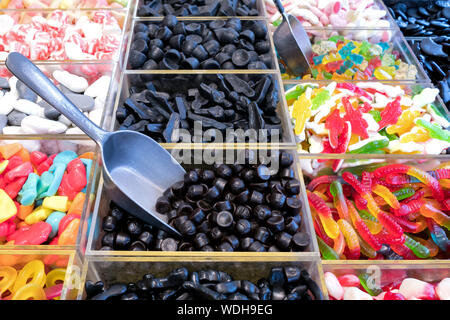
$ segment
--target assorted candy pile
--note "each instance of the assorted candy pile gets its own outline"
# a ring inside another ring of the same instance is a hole
[[[171,15],[180,16],[258,16],[259,12],[257,9],[257,0],[174,0],[141,0],[137,11],[137,15],[142,17],[161,16]]]
[[[81,130],[73,125],[71,121],[64,116],[53,107],[39,97],[21,81],[14,77],[8,78],[0,78],[0,133],[7,134],[57,134],[61,133],[74,134],[83,134]],[[64,70],[55,70],[52,74],[58,86],[67,97],[96,124],[100,124],[111,78],[108,76],[99,76],[99,70],[89,70],[88,67],[86,71],[90,71],[92,76],[87,78],[76,75]]]
[[[292,0],[281,0],[286,12],[298,18],[304,27],[322,27],[345,28],[389,28],[390,24],[386,19],[386,11],[378,7],[374,0],[304,0],[300,1]],[[266,9],[270,19],[274,27],[279,25],[282,20],[281,15],[272,0],[264,0]]]
[[[450,132],[448,128],[450,124],[447,113],[438,103],[436,98],[440,90],[416,86],[411,89],[400,86],[370,82],[353,84],[332,82],[326,86],[320,86],[316,84],[300,84],[286,91],[286,95],[297,141],[304,151],[312,153],[332,153],[339,154],[343,153],[360,154],[366,153],[377,154],[391,153],[420,154],[440,154],[450,147]],[[335,166],[334,170],[340,169]]]
[[[324,259],[357,259],[361,258],[376,259],[411,259],[448,258],[450,253],[450,242],[447,235],[450,227],[450,218],[448,213],[450,209],[450,167],[448,162],[436,167],[427,164],[426,170],[405,164],[392,164],[378,163],[344,169],[336,175],[320,175],[311,180],[307,187],[307,193],[321,254]]]
[[[118,20],[111,11],[93,11],[86,15],[77,16],[68,11],[55,10],[43,16],[38,14],[31,16],[25,15],[23,19],[19,20],[21,16],[14,16],[7,14],[0,14],[0,60],[5,60],[9,52],[18,52],[33,60],[109,60],[114,59],[120,43],[122,30]]]
[[[0,9],[46,9],[50,8],[61,9],[84,8],[122,8],[127,6],[129,0],[2,0],[0,3]]]
[[[59,245],[75,245],[85,198],[85,190],[92,165],[93,153],[89,152],[78,157],[74,151],[65,151],[49,156],[39,151],[30,152],[18,143],[0,145],[1,160],[0,165],[0,243],[4,245],[38,245],[42,244]]]
[[[396,274],[392,277],[388,275],[387,278],[392,278],[382,286],[371,279],[369,274],[363,273],[358,275],[350,273],[336,277],[335,273],[329,272],[325,272],[324,277],[328,293],[332,300],[450,300],[450,278],[445,278],[440,281],[433,283],[426,282],[415,278],[407,277],[406,273],[402,276],[398,277]]]
[[[318,40],[312,45],[313,55],[311,63],[311,73],[302,77],[305,80],[313,79],[318,80],[415,80],[417,73],[416,67],[402,61],[400,54],[391,43],[381,41],[376,43],[371,43],[365,40],[361,41],[351,40],[341,35],[337,35],[324,40]],[[295,77],[296,76],[284,73],[283,78]],[[282,67],[282,72],[286,72],[284,67]]]
[[[85,284],[86,300],[93,300],[308,300],[323,300],[323,295],[319,287],[306,270],[300,267],[272,267],[268,276],[260,279],[255,283],[249,280],[236,280],[229,274],[223,271],[209,269],[190,272],[184,267],[174,269],[163,278],[159,278],[151,274],[145,274],[142,279],[127,284],[123,283],[114,283],[107,286],[101,281],[94,282],[87,280]]]
[[[138,85],[129,88],[130,97],[124,100],[124,104],[117,109],[116,118],[120,126],[119,130],[131,130],[141,132],[162,143],[191,142],[245,142],[245,137],[228,134],[229,130],[244,130],[255,129],[255,134],[248,138],[254,141],[271,141],[273,135],[277,140],[282,134],[281,120],[276,111],[279,100],[279,87],[278,82],[272,75],[256,76],[239,76],[231,74],[218,74],[213,77],[203,76],[194,76],[160,77],[152,81],[144,81],[152,75],[141,75],[141,81],[132,81]],[[219,134],[214,134],[214,139],[206,134],[202,137],[196,137],[196,131],[206,132],[214,128],[222,134],[222,141],[219,140]],[[180,129],[190,133],[189,141],[181,134]],[[167,80],[174,84],[173,88],[167,88]],[[196,129],[196,124],[201,125],[201,129]]]
[[[19,269],[9,266],[0,266],[0,278],[3,278],[0,282],[0,300],[59,300],[60,295],[61,295],[66,274],[66,268],[57,268],[51,269],[49,265],[40,260],[32,260]]]

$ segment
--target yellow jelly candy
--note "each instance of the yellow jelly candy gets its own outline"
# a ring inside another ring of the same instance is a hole
[[[2,278],[0,281],[0,296],[12,287],[17,277],[17,272],[15,268],[8,266],[0,266],[0,278]]]
[[[13,201],[3,189],[0,189],[0,223],[1,223],[9,219],[14,216],[17,212],[17,208],[14,203]]]
[[[26,216],[25,221],[28,225],[31,225],[43,220],[47,219],[50,214],[55,210],[51,209],[42,207],[44,206],[39,206],[28,215]]]
[[[300,135],[303,132],[306,121],[310,118],[311,112],[310,108],[312,104],[310,100],[307,99],[305,94],[304,92],[294,103],[293,113],[293,117],[295,120],[295,126],[294,131],[296,135]]]
[[[397,133],[399,136],[405,133],[410,131],[415,125],[413,120],[420,116],[420,111],[417,110],[413,111],[409,110],[405,110],[400,116],[396,124],[394,125],[388,126],[385,131],[389,134],[393,134]]]
[[[400,142],[402,143],[415,142],[424,142],[428,141],[431,137],[430,137],[428,132],[425,128],[414,126],[411,131],[404,134],[400,136]]]
[[[391,80],[394,78],[395,70],[396,70],[395,67],[388,67],[382,66],[380,67],[375,69],[374,74],[377,80]]]
[[[339,53],[335,52],[337,53],[330,53],[325,56],[324,57],[322,61],[323,66],[324,65],[330,62],[334,62],[337,61],[342,60],[342,58]]]
[[[66,196],[51,196],[45,198],[42,205],[45,208],[52,209],[56,211],[66,212],[68,209],[68,197]]]
[[[9,161],[7,160],[5,160],[1,162],[0,165],[0,174],[2,174],[4,170],[5,170],[9,163]]]
[[[59,282],[63,282],[65,280],[66,270],[66,269],[61,268],[57,268],[55,269],[54,269],[47,274],[46,283],[46,287],[51,287],[55,285]]]
[[[12,297],[11,300],[47,300],[45,292],[42,287],[40,287],[35,284],[31,283],[24,286],[17,290]]]
[[[17,292],[19,289],[28,284],[34,284],[42,288],[43,288],[46,280],[45,267],[43,262],[39,260],[33,260],[28,262],[19,273],[17,277],[16,281],[13,287],[13,292]]]

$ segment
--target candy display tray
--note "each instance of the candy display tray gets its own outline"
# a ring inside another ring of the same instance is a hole
[[[150,74],[154,73],[158,74],[175,73],[215,73],[219,72],[248,73],[263,73],[277,71],[278,69],[278,64],[276,58],[276,53],[274,44],[267,20],[262,17],[238,17],[242,22],[247,21],[263,21],[267,28],[266,41],[270,41],[270,51],[268,52],[271,56],[271,65],[266,69],[236,69],[230,70],[222,69],[197,69],[193,70],[183,69],[171,70],[163,69],[145,70],[133,69],[128,65],[129,55],[131,49],[131,45],[134,40],[134,29],[136,24],[140,22],[144,23],[155,24],[161,23],[164,17],[157,17],[155,18],[134,18],[131,23],[127,24],[124,30],[125,38],[123,39],[128,39],[126,52],[124,56],[125,58],[121,65],[126,72],[146,73]],[[206,23],[221,20],[227,20],[234,17],[209,17],[196,19],[192,17],[177,17],[178,21],[186,23]]]
[[[139,76],[153,77],[153,81],[161,83],[158,88],[166,92],[174,92],[173,88],[170,88],[170,77],[181,76],[186,80],[179,82],[189,87],[193,86],[189,81],[203,78],[214,81],[217,77],[217,74],[225,75],[232,74],[244,79],[248,77],[256,80],[262,78],[263,74],[243,74],[232,72],[209,73],[205,74],[200,72],[196,73],[159,74],[148,74],[148,73],[125,71],[120,78],[119,84],[115,86],[119,91],[116,97],[113,108],[110,108],[104,116],[104,128],[111,131],[118,130],[119,125],[116,119],[116,114],[117,110],[129,96],[129,89],[136,81],[141,84]],[[169,148],[246,148],[252,147],[255,148],[270,148],[272,147],[279,148],[291,149],[295,148],[294,138],[285,98],[284,97],[284,91],[281,79],[278,73],[274,72],[265,72],[266,75],[270,74],[272,78],[278,85],[278,92],[279,100],[276,111],[281,121],[282,133],[280,136],[280,142],[276,141],[268,142],[241,142],[237,141],[233,142],[212,142],[206,143],[190,142],[168,143],[161,143],[162,147]],[[187,94],[187,89],[182,91]],[[203,131],[208,130],[204,127]],[[167,88],[163,87],[167,84]]]
[[[256,0],[256,8],[259,12],[258,16],[250,16],[253,17],[266,17],[266,9],[264,0]],[[190,17],[191,19],[193,18],[195,19],[216,18],[216,17],[220,18],[222,16],[196,16],[194,17]],[[137,11],[134,11],[133,16],[135,18],[144,18],[143,16],[140,16]],[[136,0],[137,4],[138,2],[137,8],[145,2],[142,0]],[[154,17],[145,17],[145,18],[154,19],[160,19],[161,17],[156,16]],[[237,16],[235,17],[241,18],[247,16]]]
[[[86,244],[85,252],[87,256],[110,256],[133,257],[144,256],[165,257],[163,256],[184,257],[188,262],[191,257],[203,257],[208,256],[229,258],[238,257],[266,257],[268,258],[289,255],[293,257],[313,257],[318,256],[318,248],[316,240],[314,236],[314,231],[306,195],[306,190],[303,182],[303,178],[298,159],[295,155],[295,151],[291,149],[290,153],[294,155],[294,162],[292,166],[295,173],[295,178],[299,180],[301,185],[299,197],[303,204],[301,211],[302,219],[300,232],[304,232],[311,237],[311,241],[305,251],[299,252],[266,252],[262,253],[237,251],[233,252],[212,252],[190,251],[120,251],[116,250],[112,251],[107,251],[99,250],[101,246],[101,240],[104,234],[102,227],[103,218],[109,213],[109,207],[111,200],[102,188],[100,182],[100,187],[97,192],[97,196],[89,214],[92,219],[88,237],[86,243],[83,239],[80,244]],[[194,168],[203,167],[206,165],[191,165],[182,166],[186,168]],[[83,247],[79,248],[84,251]],[[193,153],[197,150],[192,150]]]
[[[319,260],[315,257],[308,258],[304,257],[297,257],[287,254],[271,258],[260,256],[255,256],[251,258],[232,257],[224,259],[218,258],[213,255],[206,255],[200,258],[192,258],[188,261],[182,258],[165,256],[157,258],[153,257],[134,257],[130,258],[112,257],[106,257],[102,258],[93,256],[87,258],[83,266],[82,283],[88,280],[95,282],[101,280],[107,284],[111,284],[118,281],[126,283],[139,280],[145,273],[151,273],[158,277],[164,277],[171,271],[176,268],[185,267],[190,271],[195,271],[213,269],[223,271],[229,273],[235,280],[249,280],[255,283],[259,279],[263,277],[268,277],[271,267],[288,266],[292,266],[301,267],[307,270],[311,277],[317,284],[323,292],[324,298],[327,298],[321,267]],[[78,299],[84,299],[86,295],[83,287],[78,290]]]
[[[74,22],[78,19],[80,15],[92,16],[96,12],[101,12],[110,13],[117,19],[120,26],[122,30],[121,36],[121,40],[123,39],[124,29],[124,25],[126,25],[126,20],[129,19],[128,13],[130,5],[126,8],[113,9],[109,8],[103,9],[79,8],[69,8],[62,10],[49,8],[45,9],[0,9],[0,15],[4,14],[9,15],[15,17],[19,20],[21,24],[26,23],[30,23],[32,16],[39,16],[46,17],[55,11],[59,11],[67,14]],[[94,59],[90,60],[73,60],[76,61],[84,62],[86,63],[105,62],[105,60],[99,59]],[[115,56],[111,60],[116,62],[118,51]],[[61,60],[50,60],[44,60],[47,61],[62,61]],[[34,62],[42,61],[40,60],[35,60]],[[121,43],[119,49],[119,51],[121,47]]]
[[[380,80],[376,79],[372,80],[364,80],[362,81],[381,82],[383,83],[395,81],[406,82],[430,82],[428,77],[412,51],[412,50],[400,31],[397,27],[391,28],[366,29],[364,28],[336,28],[332,29],[328,28],[319,28],[309,27],[304,29],[310,37],[311,43],[314,44],[314,39],[321,40],[325,40],[334,35],[341,35],[347,38],[358,41],[370,41],[371,38],[376,36],[380,38],[377,42],[382,41],[379,35],[384,33],[390,35],[390,39],[388,42],[392,44],[393,50],[398,51],[400,60],[410,65],[415,66],[417,70],[417,74],[415,79],[391,80]],[[299,81],[303,81],[302,79],[283,79],[284,83],[295,83]],[[343,81],[352,83],[357,82],[361,82],[361,80],[343,80]],[[323,80],[306,79],[304,81],[321,81]]]
[[[47,252],[51,252],[55,250],[71,250],[75,251],[79,244],[81,237],[81,235],[87,232],[89,216],[87,213],[87,208],[94,198],[96,190],[95,186],[98,182],[98,163],[99,159],[98,154],[98,149],[93,141],[84,136],[80,136],[77,138],[69,137],[65,137],[61,135],[34,137],[14,136],[11,135],[2,137],[0,144],[21,143],[26,148],[31,145],[34,146],[36,142],[41,143],[41,147],[38,148],[44,152],[54,153],[67,150],[71,150],[81,154],[89,151],[94,152],[94,157],[86,189],[86,199],[83,208],[83,212],[80,219],[80,227],[78,232],[77,243],[74,245],[15,245],[0,245],[0,254],[4,251],[13,250],[17,251],[24,250],[39,250]]]
[[[100,126],[102,126],[104,119],[105,110],[108,110],[113,102],[116,95],[118,81],[113,80],[119,77],[117,68],[117,64],[112,61],[99,61],[95,62],[89,61],[65,61],[61,62],[57,61],[35,61],[36,66],[48,76],[55,84],[59,84],[53,77],[53,71],[67,71],[77,76],[85,78],[90,84],[102,76],[109,76],[111,79],[105,97],[106,97],[101,119]],[[0,74],[9,78],[13,75],[8,70],[4,62],[0,62]],[[82,137],[86,138],[86,134],[67,134],[65,133],[58,136],[64,136],[72,138]],[[24,137],[33,137],[38,138],[42,135],[30,134],[20,134]],[[10,135],[0,134],[0,138],[7,137]]]
[[[61,299],[82,299],[84,295],[84,280],[127,281],[142,277],[137,273],[131,278],[135,270],[145,272],[165,273],[176,267],[183,266],[194,269],[210,267],[219,267],[223,270],[232,273],[237,271],[249,274],[249,278],[264,275],[273,265],[304,264],[325,294],[327,294],[323,278],[322,264],[325,271],[336,270],[364,270],[371,265],[379,265],[383,269],[414,270],[414,274],[426,273],[433,279],[433,271],[447,277],[450,264],[448,260],[372,261],[363,260],[355,261],[321,261],[311,217],[310,209],[306,199],[304,175],[300,168],[300,160],[316,158],[342,158],[352,160],[356,156],[339,155],[303,154],[296,158],[296,174],[301,183],[301,198],[303,202],[303,223],[311,237],[310,251],[300,253],[272,253],[250,255],[246,252],[239,254],[226,254],[219,252],[208,253],[158,252],[136,252],[118,251],[108,252],[96,250],[96,242],[100,237],[99,230],[101,219],[105,214],[109,201],[103,192],[100,160],[97,155],[96,165],[91,175],[88,199],[85,204],[76,246],[69,247],[47,246],[11,246],[7,248],[0,248],[0,255],[40,256],[49,255],[64,255],[69,256],[68,271]],[[141,71],[125,70],[126,63],[135,21],[159,21],[163,18],[137,18],[136,13],[138,0],[131,0],[126,8],[112,10],[124,15],[122,39],[117,57],[114,61],[85,61],[39,62],[40,65],[65,63],[72,64],[110,64],[112,78],[102,120],[102,128],[111,130],[115,124],[115,112],[125,90],[123,80]],[[405,41],[388,12],[393,28],[385,29],[393,32],[400,53],[417,66],[422,79],[416,79],[411,83],[426,83],[430,82]],[[432,156],[414,155],[361,155],[356,157],[370,158],[392,162],[402,159],[418,161],[422,159],[435,160],[441,162],[450,161],[447,155]],[[91,142],[85,135],[67,136],[62,135],[48,136],[35,136],[2,136],[3,141],[10,142],[14,140],[50,140]],[[230,70],[236,74],[277,74],[280,86],[280,106],[281,114],[288,114],[280,73],[276,59],[272,70]],[[256,149],[276,148],[277,146],[261,145],[233,145],[211,146],[198,145],[180,146],[165,146],[168,150],[178,147],[188,148],[193,150],[206,148],[237,149],[245,148]],[[220,71],[200,70],[181,72],[163,71],[165,73],[207,74],[228,73],[227,69]],[[7,14],[49,12],[50,10],[0,10]],[[285,134],[293,135],[289,117],[283,119]],[[231,17],[202,17],[196,18],[188,17],[190,21],[226,19]],[[238,17],[243,20],[265,19],[265,9],[262,17]],[[292,138],[289,144],[278,148],[295,150]],[[329,34],[330,28],[311,28],[325,34]],[[271,32],[268,33],[274,58],[275,52]],[[284,84],[295,84],[303,81],[283,80]],[[259,0],[261,8],[265,7],[264,2]],[[381,7],[385,7],[382,1],[377,0]],[[353,31],[346,27],[342,32]],[[254,275],[250,274],[250,270],[258,273]],[[186,16],[178,19],[185,20]]]

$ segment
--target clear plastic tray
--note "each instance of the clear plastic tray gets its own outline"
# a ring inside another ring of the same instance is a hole
[[[157,276],[165,276],[174,269],[180,267],[185,267],[190,271],[195,271],[209,269],[214,269],[226,272],[233,276],[234,279],[241,280],[249,280],[255,282],[263,277],[268,277],[271,267],[284,266],[295,266],[305,268],[318,285],[327,298],[320,264],[317,259],[311,258],[301,258],[288,255],[281,256],[274,258],[260,257],[256,256],[243,259],[238,257],[234,257],[225,259],[219,259],[212,255],[199,258],[194,258],[187,260],[174,257],[163,257],[159,258],[149,257],[135,257],[131,258],[109,257],[90,257],[86,260],[82,281],[90,280],[94,282],[101,280],[106,284],[111,284],[117,282],[130,282],[140,280],[144,274],[151,273]],[[78,299],[85,299],[84,287],[78,296]]]
[[[302,216],[301,231],[311,235],[310,243],[304,252],[267,252],[263,253],[247,252],[214,252],[204,253],[206,252],[184,251],[169,252],[155,251],[141,251],[137,252],[131,251],[101,251],[99,245],[104,234],[102,230],[102,223],[103,219],[109,212],[109,205],[111,200],[101,186],[97,192],[97,197],[95,201],[95,205],[91,207],[93,211],[87,215],[92,217],[91,226],[89,233],[89,237],[87,241],[86,255],[91,256],[153,256],[160,257],[169,256],[184,257],[188,259],[191,257],[203,257],[209,255],[217,257],[255,257],[255,256],[268,258],[282,256],[288,254],[299,257],[314,257],[318,255],[318,248],[312,223],[311,216],[307,202],[305,185],[303,183],[303,178],[298,159],[295,155],[295,151],[291,151],[294,156],[294,162],[293,167],[296,177],[300,182],[301,186],[300,191],[300,199],[303,204],[301,211]],[[202,167],[202,165],[191,165],[188,167]]]
[[[38,137],[8,136],[1,139],[0,144],[21,143],[23,146],[31,151],[38,150],[47,154],[57,153],[62,151],[71,150],[76,152],[79,154],[90,151],[94,152],[94,158],[86,189],[86,197],[80,221],[80,227],[78,232],[77,243],[71,246],[63,245],[0,245],[0,252],[11,250],[28,250],[32,249],[37,250],[49,251],[56,250],[75,250],[79,245],[82,234],[87,233],[88,223],[90,219],[88,212],[85,208],[94,200],[96,189],[92,186],[96,185],[98,178],[98,148],[93,142],[85,137],[81,137],[77,139],[68,139],[60,138],[60,136],[48,137]]]
[[[253,17],[266,17],[266,13],[264,0],[256,0],[256,8],[259,12],[258,16],[250,16]],[[191,17],[189,18],[202,19],[207,19],[214,18],[215,16],[197,16],[195,17]],[[141,0],[137,0],[138,6],[137,4],[137,9],[145,1]],[[136,10],[133,16],[134,17],[138,18],[143,17],[138,14],[137,10]],[[155,17],[145,17],[148,18],[161,19],[161,16],[157,16]],[[237,16],[239,18],[244,17],[246,16]],[[216,17],[220,17],[221,16],[217,16]]]
[[[377,43],[381,41],[387,41],[392,45],[393,49],[399,52],[402,61],[417,68],[417,74],[415,79],[406,79],[401,81],[403,82],[407,81],[416,82],[428,82],[430,81],[399,29],[397,28],[386,29],[382,28],[378,29],[350,28],[335,28],[331,29],[327,28],[314,28],[305,28],[306,32],[309,34],[312,45],[318,40],[325,40],[332,36],[338,35],[343,36],[347,39],[358,41],[367,41],[373,43]],[[295,79],[284,80],[285,83],[294,82],[300,80],[295,78]],[[366,80],[364,81],[385,82],[389,82],[389,80],[376,80]],[[345,80],[348,82],[359,82],[362,80]],[[382,39],[383,34],[386,39]]]
[[[287,112],[287,108],[284,91],[280,77],[277,73],[270,73],[275,81],[278,83],[278,89],[279,100],[276,112],[280,118],[283,132],[280,138],[280,142],[275,141],[271,142],[243,143],[244,142],[226,143],[228,142],[218,143],[214,142],[210,143],[162,143],[161,145],[166,148],[190,148],[194,147],[219,148],[250,147],[267,148],[275,147],[284,148],[289,148],[293,149],[295,146],[293,132],[290,124],[289,115]],[[118,129],[119,125],[116,119],[116,114],[117,110],[129,96],[129,88],[134,83],[142,83],[139,79],[140,74],[149,76],[149,73],[139,72],[126,72],[120,77],[119,84],[114,86],[121,91],[117,94],[113,109],[109,109],[104,116],[104,128],[113,131]],[[171,75],[155,74],[152,81],[158,81],[165,84],[167,83],[167,87],[158,86],[162,91],[167,92],[164,90],[173,91],[173,89],[169,88]],[[178,75],[182,75],[186,77],[186,81],[181,82],[189,86],[189,79],[193,79],[202,76],[214,80],[215,74],[206,75],[200,72],[196,74],[189,73],[183,74],[179,73]],[[247,75],[236,73],[232,73],[240,77],[249,77],[253,80],[263,76],[258,74],[253,75],[251,74]],[[220,74],[227,74],[227,72],[220,72]]]

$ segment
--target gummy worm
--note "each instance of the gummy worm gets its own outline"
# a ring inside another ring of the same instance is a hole
[[[418,168],[406,165],[396,164],[391,164],[393,165],[388,165],[382,168],[376,169],[373,173],[373,177],[381,177],[386,176],[393,173],[400,173],[407,174],[416,178],[420,181],[432,189],[433,194],[436,199],[441,201],[444,200],[444,195],[441,187],[437,179],[436,179],[426,172]]]
[[[311,207],[311,211],[313,219],[313,222],[314,228],[318,236],[323,239],[323,240],[328,246],[332,246],[333,244],[333,240],[327,236],[327,235],[323,229],[320,221],[314,208]]]
[[[365,172],[362,173],[361,178],[361,182],[365,187],[366,189],[370,190],[372,186],[372,177],[370,173],[365,171]]]
[[[324,175],[314,179],[308,184],[307,189],[311,191],[314,191],[319,185],[324,184],[329,184],[338,179],[338,176],[332,175]]]
[[[420,211],[421,215],[428,218],[432,218],[435,222],[444,227],[448,230],[450,230],[450,218],[448,215],[434,207],[431,203],[427,202],[420,207]]]
[[[340,256],[342,256],[343,253],[346,245],[345,240],[343,233],[339,230],[339,234],[337,238],[335,240],[334,238],[334,243],[333,250]]]
[[[359,259],[360,255],[360,247],[357,236],[355,231],[349,222],[343,219],[341,219],[337,222],[344,237],[348,248],[349,250],[349,259]]]
[[[397,199],[398,200],[400,201],[413,196],[415,194],[415,190],[412,188],[402,188],[393,192]]]
[[[381,243],[383,244],[387,244],[391,245],[394,244],[403,244],[405,241],[405,237],[403,233],[400,237],[395,237],[389,233],[384,230],[380,230],[382,231],[376,235],[377,240]]]
[[[401,256],[405,259],[408,260],[412,260],[416,259],[416,257],[412,251],[412,250],[403,244],[399,245],[400,244],[393,244],[392,246],[391,244],[391,249],[396,253]]]
[[[377,256],[377,252],[367,243],[359,236],[358,235],[359,244],[360,242],[361,253],[365,256],[371,259],[375,258]]]
[[[409,214],[414,213],[419,211],[424,202],[422,199],[416,199],[418,200],[413,200],[407,203],[401,203],[400,207],[396,210],[394,210],[394,214],[397,216],[404,216]]]
[[[390,215],[380,209],[376,203],[372,196],[364,186],[357,180],[355,176],[348,172],[344,172],[342,175],[343,179],[351,185],[355,190],[359,192],[364,199],[367,200],[367,206],[370,212],[374,217],[378,219],[381,224],[391,233],[395,236],[402,236],[403,232],[402,228],[392,219]]]
[[[381,185],[377,184],[373,186],[372,187],[372,192],[373,192],[381,197],[385,200],[388,205],[395,209],[399,209],[400,208],[400,204],[398,201],[396,196],[387,188]]]
[[[310,204],[317,212],[322,223],[324,229],[327,235],[334,240],[338,239],[340,232],[339,227],[333,218],[330,210],[323,199],[322,199],[317,195],[308,191],[307,194],[308,200]]]
[[[317,237],[318,247],[319,245],[319,250],[324,260],[339,260],[339,257],[335,251],[329,246],[319,237]]]
[[[414,254],[419,258],[425,259],[429,257],[430,255],[428,248],[417,242],[413,239],[407,235],[405,235],[405,245],[410,249],[411,249]]]
[[[345,195],[344,197],[342,185],[339,181],[333,181],[330,185],[330,192],[332,195],[334,204],[339,214],[339,217],[348,221],[350,221],[350,217],[349,217],[347,205]]]
[[[366,292],[372,296],[376,296],[383,292],[383,291],[375,282],[370,280],[372,278],[366,273],[361,273],[363,274],[359,274],[358,277],[360,279],[360,283],[363,288],[364,288]],[[370,282],[370,283],[367,282],[371,281]]]
[[[436,256],[439,252],[439,247],[434,243],[432,239],[425,239],[418,237],[411,236],[414,240],[420,243],[424,246],[429,250],[430,257],[432,257]]]
[[[370,231],[366,224],[364,222],[360,217],[357,211],[350,200],[346,200],[347,204],[350,215],[352,222],[360,236],[362,237],[373,250],[377,251],[381,249],[381,245],[375,237]]]
[[[400,217],[392,216],[393,220],[397,223],[403,228],[405,232],[414,233],[418,233],[426,229],[426,224],[424,220],[422,219],[418,219],[418,221],[414,222],[412,222],[408,220],[403,217]]]
[[[426,222],[428,226],[428,228],[430,232],[431,237],[434,242],[442,251],[446,252],[449,248],[450,244],[446,234],[444,230],[436,223],[430,218],[426,218]]]
[[[402,204],[406,204],[414,200],[420,199],[425,195],[425,191],[422,189],[418,191],[414,194],[414,195],[406,199],[402,202]]]

